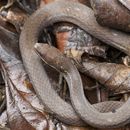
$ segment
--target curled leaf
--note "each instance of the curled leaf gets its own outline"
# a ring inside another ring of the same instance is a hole
[[[35,130],[26,120],[21,114],[21,113],[18,108],[16,104],[17,104],[12,96],[10,91],[9,86],[6,86],[6,91],[7,105],[7,114],[10,128],[12,129],[10,130],[24,130],[22,129],[27,130]]]
[[[104,26],[111,27],[115,29],[118,29],[123,31],[130,32],[130,15],[129,10],[122,5],[118,0],[91,0],[91,6],[92,6],[95,13],[96,18],[98,22],[99,23]]]
[[[16,103],[17,108],[22,116],[33,128],[33,129],[40,130],[44,130],[48,129],[48,123],[46,117],[48,115],[43,112],[43,105],[41,105],[39,100],[37,96],[35,95],[34,91],[33,91],[29,88],[32,87],[29,82],[29,80],[22,64],[20,60],[17,59],[14,55],[10,55],[7,51],[5,51],[1,43],[0,48],[0,57],[2,70],[4,77],[5,82],[6,80],[6,86],[9,86],[12,94]],[[8,98],[8,102],[10,99],[11,98]],[[38,111],[41,110],[42,112]],[[8,97],[8,94],[7,95]]]
[[[126,91],[125,92],[130,90],[130,68],[129,68],[125,66],[120,64],[110,63],[106,63],[98,62],[90,60],[88,60],[82,63],[82,68],[81,66],[79,67],[78,65],[79,71],[80,71],[95,79],[101,83],[102,84],[108,87],[108,89],[109,89],[115,92],[122,92]]]

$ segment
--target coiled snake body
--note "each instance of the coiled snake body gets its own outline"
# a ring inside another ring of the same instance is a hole
[[[69,124],[78,125],[86,125],[80,118],[80,117],[87,123],[96,127],[102,128],[111,127],[118,127],[124,125],[128,123],[130,118],[130,100],[127,101],[121,108],[117,109],[115,113],[110,112],[106,113],[100,113],[99,111],[102,111],[102,107],[107,106],[105,107],[113,106],[117,104],[117,102],[111,102],[98,104],[94,105],[97,107],[98,111],[91,105],[89,103],[85,98],[83,93],[81,81],[76,84],[77,88],[78,89],[71,87],[71,91],[73,93],[71,98],[75,98],[75,101],[72,101],[73,107],[61,99],[56,93],[53,89],[50,82],[45,70],[40,59],[35,53],[33,47],[38,41],[38,37],[40,33],[44,28],[57,22],[63,22],[61,21],[69,22],[81,27],[83,29],[88,32],[92,35],[108,44],[117,48],[123,51],[128,54],[130,49],[129,43],[130,39],[128,35],[115,31],[104,28],[99,26],[96,21],[92,10],[84,5],[78,3],[68,2],[55,2],[44,7],[44,8],[37,11],[27,20],[22,31],[20,38],[20,48],[23,61],[26,69],[32,82],[33,82],[34,88],[39,97],[42,100],[44,105],[59,119],[65,123]],[[72,74],[77,74],[74,78],[78,80],[78,74],[75,71],[72,71]],[[78,95],[78,99],[77,96],[75,96]]]

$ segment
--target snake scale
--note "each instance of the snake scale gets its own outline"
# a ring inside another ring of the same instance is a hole
[[[81,88],[82,83],[76,84],[81,86],[74,90],[73,88],[73,96],[77,99],[72,103],[73,107],[60,98],[54,90],[48,77],[45,69],[42,65],[42,61],[40,59],[34,51],[34,46],[38,41],[38,37],[44,28],[57,22],[69,22],[81,27],[82,29],[111,46],[115,47],[120,50],[128,54],[129,54],[130,46],[128,46],[130,43],[130,37],[126,34],[105,28],[98,25],[95,19],[93,11],[89,8],[81,4],[77,3],[63,1],[61,2],[56,2],[49,4],[43,8],[36,11],[25,23],[24,27],[20,36],[20,48],[22,57],[25,67],[34,86],[35,91],[44,104],[52,113],[54,115],[60,120],[67,124],[79,125],[81,126],[86,125],[84,121],[88,124],[100,128],[113,127],[118,127],[129,123],[130,115],[130,109],[129,105],[130,103],[130,99],[121,107],[114,112],[103,113],[99,113],[105,105],[107,109],[108,108],[117,104],[117,102],[113,102],[101,103],[95,105],[99,111],[96,110],[86,99]],[[81,98],[80,99],[76,98],[76,95]],[[83,95],[77,95],[83,93]],[[81,121],[80,116],[82,119]]]

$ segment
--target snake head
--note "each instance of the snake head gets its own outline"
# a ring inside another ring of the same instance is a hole
[[[56,48],[47,44],[36,43],[34,47],[34,49],[36,53],[37,54],[38,54],[43,61],[50,66],[57,70],[61,72],[65,72],[69,67],[68,67],[70,60],[66,57],[65,56],[65,55]]]

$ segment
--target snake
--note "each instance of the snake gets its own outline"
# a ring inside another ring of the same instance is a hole
[[[43,103],[55,117],[67,124],[83,126],[87,124],[100,128],[104,128],[108,127],[113,128],[121,126],[129,123],[130,115],[130,106],[129,108],[130,98],[123,105],[123,106],[118,109],[113,113],[110,109],[110,112],[106,113],[101,113],[88,102],[84,96],[82,89],[77,89],[80,91],[73,92],[73,96],[76,98],[72,105],[72,106],[60,98],[53,88],[41,60],[34,50],[34,45],[38,42],[38,38],[44,28],[59,22],[67,22],[72,23],[78,26],[82,29],[105,43],[118,49],[129,55],[130,53],[130,38],[127,34],[110,29],[101,26],[97,23],[93,12],[90,8],[86,6],[76,2],[59,1],[55,2],[49,4],[38,10],[25,22],[24,26],[20,35],[19,46],[20,44],[20,49],[24,65],[27,72],[37,94]],[[100,105],[100,110],[106,105]],[[80,98],[80,102],[76,97],[77,94]],[[83,95],[78,95],[81,91]],[[82,86],[81,82],[79,82],[79,85]],[[74,77],[77,79],[77,75]],[[111,103],[109,103],[108,107]]]

